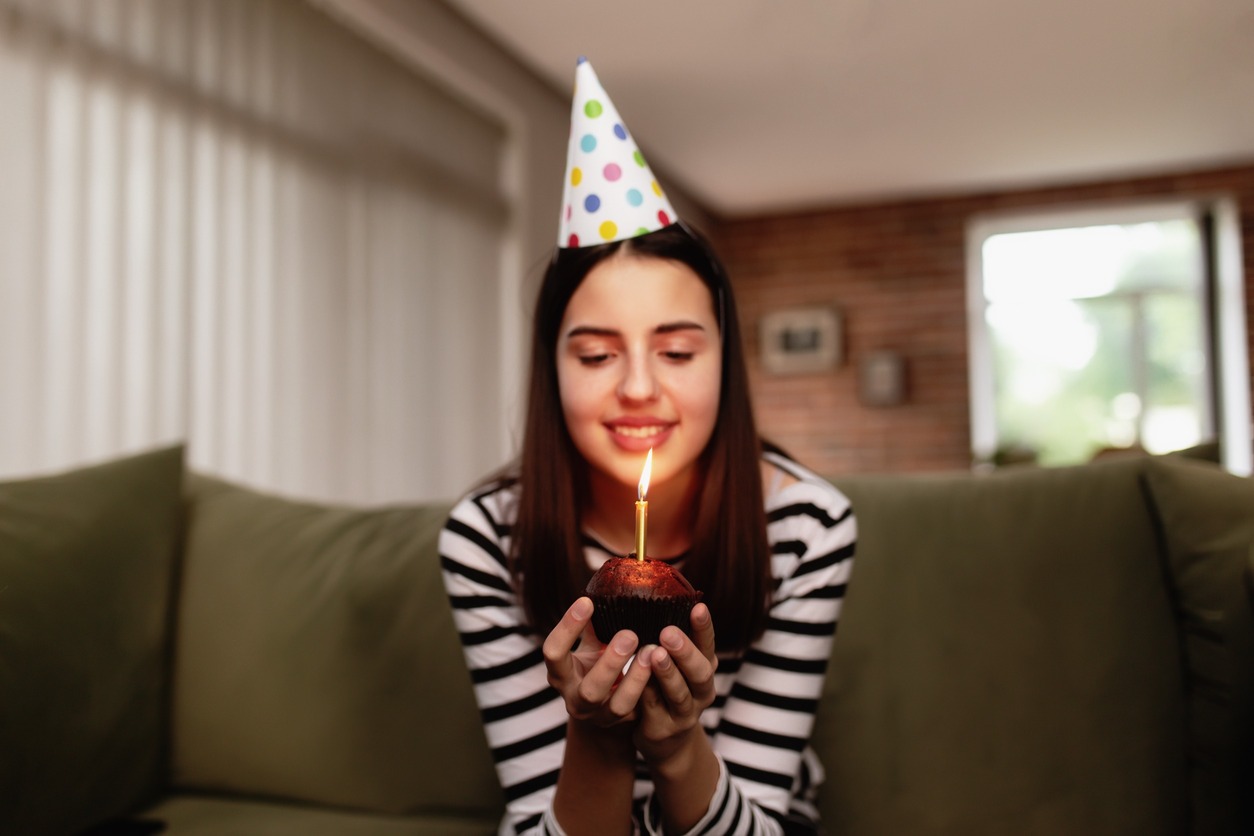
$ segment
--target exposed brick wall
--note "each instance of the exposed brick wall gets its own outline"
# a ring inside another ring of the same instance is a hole
[[[1041,208],[1132,199],[1232,195],[1240,205],[1248,321],[1254,327],[1254,169],[1254,165],[1130,180],[852,207],[723,221],[711,233],[731,273],[743,324],[760,429],[814,469],[827,474],[940,470],[970,467],[970,435],[966,295],[966,232],[971,216],[996,210]],[[843,311],[844,361],[834,372],[793,377],[766,375],[758,360],[758,319],[769,310],[826,303]],[[857,362],[868,352],[882,349],[897,351],[906,360],[907,400],[902,405],[874,408],[859,403]]]

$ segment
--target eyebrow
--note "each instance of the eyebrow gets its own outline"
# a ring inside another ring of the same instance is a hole
[[[586,325],[573,327],[566,335],[567,339],[585,335],[614,337],[621,336],[621,332],[615,329]],[[663,335],[689,330],[706,331],[705,327],[697,322],[682,320],[677,322],[663,323],[654,329],[654,334]]]

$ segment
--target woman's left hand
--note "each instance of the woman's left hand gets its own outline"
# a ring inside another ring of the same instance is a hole
[[[699,720],[701,714],[715,699],[714,674],[717,668],[713,626],[708,608],[703,604],[696,604],[691,613],[692,639],[677,627],[668,626],[661,633],[659,646],[652,648],[648,661],[652,676],[637,705],[639,719],[634,735],[636,747],[651,768],[663,765],[684,746],[694,732],[704,735]]]

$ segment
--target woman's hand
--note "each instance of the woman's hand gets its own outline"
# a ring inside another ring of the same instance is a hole
[[[652,678],[640,699],[638,709],[640,716],[634,735],[635,745],[652,769],[664,768],[693,741],[705,737],[698,718],[715,698],[714,674],[717,668],[713,625],[708,608],[698,603],[691,612],[692,639],[675,626],[665,627],[660,636],[661,646],[642,650],[635,666],[646,667],[652,672]]]
[[[588,597],[579,597],[543,642],[543,654],[548,673],[548,681],[563,697],[568,713],[572,718],[605,728],[636,720],[637,704],[649,680],[650,670],[637,659],[624,674],[624,667],[637,648],[638,639],[632,631],[620,631],[608,645],[601,645],[590,623],[594,605]]]

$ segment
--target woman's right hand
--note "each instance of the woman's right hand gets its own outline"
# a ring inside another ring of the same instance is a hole
[[[634,721],[637,716],[637,704],[650,676],[650,670],[634,662],[624,673],[624,667],[637,649],[638,639],[632,631],[624,630],[615,635],[608,645],[600,644],[590,623],[594,605],[589,597],[578,598],[546,638],[542,648],[550,685],[562,695],[569,715],[573,718],[606,728]]]

